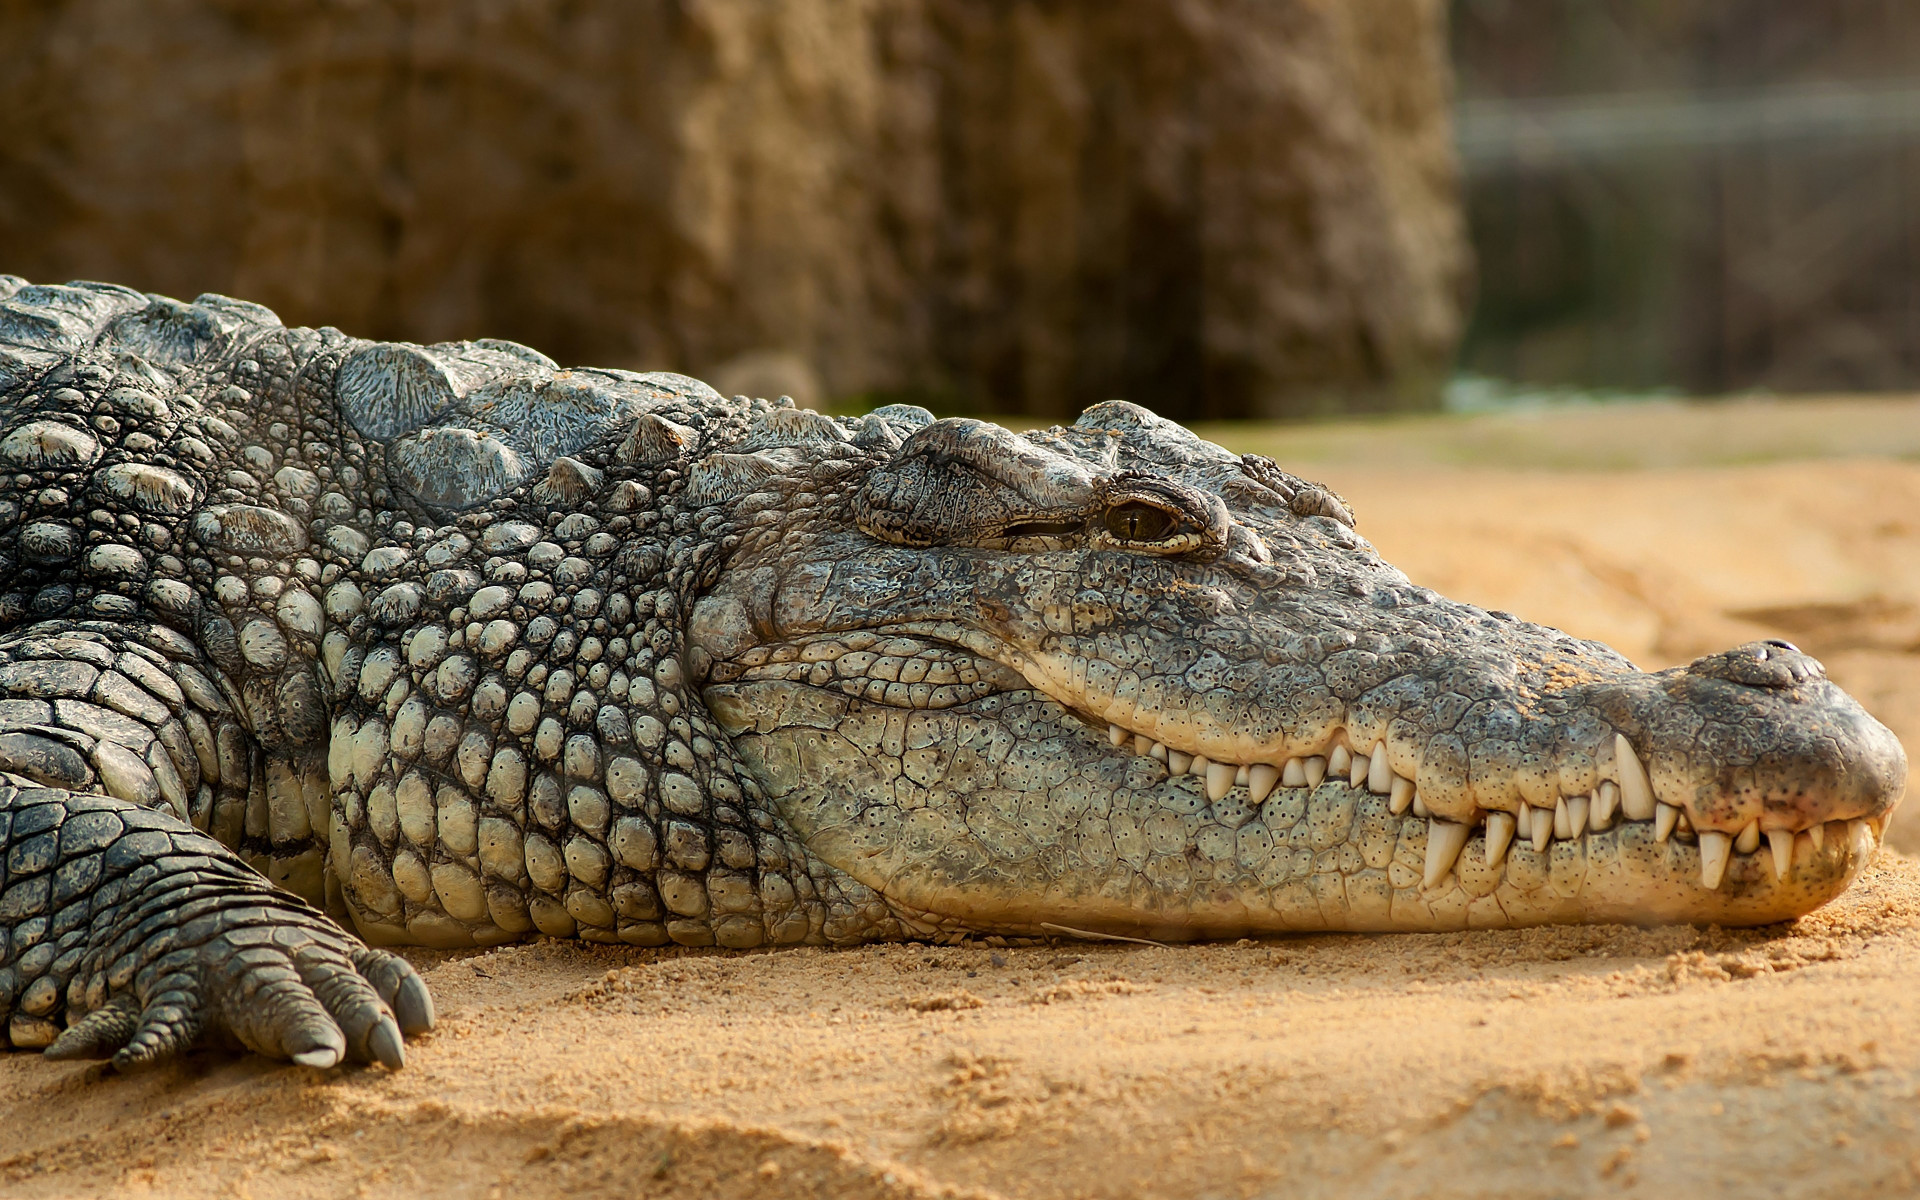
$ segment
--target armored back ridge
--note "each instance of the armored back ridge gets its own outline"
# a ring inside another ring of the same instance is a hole
[[[1379,560],[1340,498],[1257,457],[1233,455],[1130,403],[1098,404],[1072,426],[1023,435],[902,405],[850,420],[717,393],[680,375],[561,368],[533,350],[496,340],[413,347],[284,326],[261,307],[205,295],[189,305],[100,284],[32,287],[8,279],[0,293],[0,768],[3,772],[0,1006],[12,1043],[139,1064],[208,1039],[314,1062],[404,1059],[401,1034],[432,1022],[430,999],[406,963],[349,937],[325,912],[376,944],[483,945],[540,933],[630,944],[750,946],[1037,932],[1146,934],[1171,939],[1310,929],[1441,929],[1588,920],[1767,923],[1810,910],[1843,890],[1871,854],[1906,775],[1899,744],[1790,644],[1756,643],[1648,675],[1603,646],[1438,597]]]

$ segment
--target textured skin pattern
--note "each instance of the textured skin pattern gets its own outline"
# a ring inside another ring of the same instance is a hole
[[[1120,402],[1095,406],[1075,426],[1027,435],[896,405],[854,421],[716,393],[680,375],[561,369],[534,351],[500,341],[398,346],[281,325],[266,309],[214,296],[184,304],[99,284],[36,287],[2,281],[0,310],[0,770],[28,782],[5,836],[0,1009],[16,1045],[48,1045],[138,1062],[208,1039],[319,1063],[348,1056],[398,1062],[399,1036],[432,1020],[424,989],[400,961],[363,948],[316,908],[375,942],[486,945],[538,933],[634,944],[751,946],[1068,929],[1190,937],[1291,929],[1439,928],[1577,920],[1774,921],[1825,902],[1861,868],[1905,779],[1899,744],[1791,646],[1755,644],[1649,676],[1604,647],[1436,597],[1378,559],[1338,496]]]

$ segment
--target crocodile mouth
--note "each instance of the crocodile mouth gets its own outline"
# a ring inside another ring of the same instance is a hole
[[[756,647],[711,669],[714,683],[787,681],[888,708],[926,711],[962,708],[1000,693],[1034,692],[1056,703],[1104,754],[1151,759],[1163,767],[1173,786],[1196,786],[1219,811],[1254,814],[1280,793],[1298,788],[1314,793],[1329,781],[1380,800],[1391,817],[1425,823],[1422,888],[1431,891],[1464,868],[1497,874],[1516,847],[1551,856],[1555,846],[1583,848],[1602,834],[1666,849],[1671,864],[1685,864],[1702,889],[1717,891],[1730,879],[1783,882],[1797,868],[1816,863],[1832,846],[1858,869],[1880,845],[1888,814],[1795,822],[1777,815],[1750,818],[1736,830],[1714,829],[1695,819],[1684,796],[1662,797],[1646,766],[1647,754],[1620,732],[1588,757],[1590,786],[1505,807],[1476,808],[1465,821],[1429,809],[1416,780],[1419,761],[1382,738],[1365,739],[1343,725],[1331,724],[1314,734],[1291,729],[1281,740],[1294,754],[1248,744],[1239,755],[1209,756],[1197,743],[1159,738],[1111,719],[1118,703],[1095,704],[1081,673],[1044,659],[1013,655],[1011,664],[997,660],[1007,649],[976,631],[943,624],[829,634]],[[1824,805],[1814,796],[1801,809],[1817,814]]]
[[[1481,866],[1497,871],[1513,845],[1529,845],[1536,854],[1549,853],[1553,843],[1575,842],[1625,826],[1638,826],[1657,843],[1675,842],[1697,848],[1700,886],[1717,891],[1729,874],[1749,874],[1748,863],[1764,863],[1775,880],[1784,880],[1796,864],[1808,864],[1834,839],[1862,861],[1877,848],[1885,830],[1885,815],[1815,822],[1800,829],[1775,828],[1762,831],[1757,816],[1735,833],[1696,828],[1685,807],[1657,799],[1640,755],[1624,735],[1615,734],[1613,778],[1603,779],[1590,793],[1558,796],[1551,807],[1519,803],[1516,811],[1487,810],[1470,823],[1447,820],[1428,810],[1413,779],[1393,769],[1386,739],[1355,746],[1344,728],[1331,732],[1325,753],[1284,758],[1281,762],[1227,763],[1180,750],[1114,723],[1105,723],[1109,747],[1160,761],[1172,777],[1190,776],[1200,781],[1210,804],[1234,799],[1256,808],[1280,788],[1319,788],[1328,778],[1385,799],[1390,814],[1429,821],[1422,886],[1431,890],[1447,879],[1476,835]],[[1090,726],[1099,719],[1080,714]],[[1234,789],[1244,789],[1244,797],[1233,798]]]

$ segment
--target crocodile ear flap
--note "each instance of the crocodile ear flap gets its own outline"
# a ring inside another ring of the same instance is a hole
[[[798,460],[787,449],[751,453],[714,453],[691,465],[685,495],[687,502],[694,505],[707,505],[731,502],[759,490],[770,481],[793,470]]]
[[[753,421],[740,445],[742,451],[748,452],[785,447],[831,446],[849,441],[849,436],[838,421],[810,410],[784,407],[772,409],[762,414]]]
[[[971,419],[955,418],[931,422],[911,433],[889,464],[876,468],[854,500],[855,519],[864,531],[883,540],[907,545],[965,544],[1006,538],[1009,529],[1023,523],[1053,519],[1083,519],[1098,503],[1095,478],[1079,460],[1048,450],[1002,427]]]

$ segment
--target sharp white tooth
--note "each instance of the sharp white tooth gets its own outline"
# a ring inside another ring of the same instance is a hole
[[[1416,789],[1412,796],[1410,805],[1413,815],[1421,819],[1429,819],[1433,815]]]
[[[1176,775],[1184,774],[1188,772],[1194,756],[1169,748],[1166,757],[1170,773]]]
[[[1307,786],[1307,774],[1302,760],[1296,757],[1288,759],[1284,765],[1281,778],[1282,785],[1289,788]]]
[[[1723,832],[1703,829],[1698,836],[1701,861],[1701,878],[1703,886],[1710,890],[1717,890],[1723,880],[1731,848],[1731,838]]]
[[[1366,783],[1370,773],[1373,750],[1369,747],[1353,753],[1348,773],[1350,787],[1360,787]]]
[[[1545,809],[1532,809],[1531,814],[1531,827],[1529,833],[1532,846],[1536,853],[1545,851],[1552,836],[1553,814]]]
[[[1824,823],[1817,823],[1806,830],[1815,852],[1823,849],[1825,837],[1825,828]]]
[[[1187,773],[1204,779],[1207,774],[1211,762],[1203,755],[1195,755],[1190,762]]]
[[[1769,830],[1767,836],[1777,879],[1783,879],[1790,869],[1795,841],[1795,836],[1791,831],[1781,830]]]
[[[1848,822],[1849,848],[1858,865],[1864,867],[1871,859],[1878,845],[1870,825],[1866,819],[1857,818]]]
[[[1233,787],[1236,773],[1235,765],[1226,763],[1211,763],[1207,769],[1206,780],[1206,792],[1210,801],[1218,801]]]
[[[1306,780],[1308,786],[1317,788],[1326,777],[1328,773],[1329,764],[1326,758],[1319,756],[1312,756],[1305,759],[1303,764]]]
[[[1396,775],[1392,781],[1389,804],[1390,810],[1395,815],[1403,814],[1413,802],[1416,793],[1413,781]]]
[[[1584,834],[1588,825],[1589,817],[1589,798],[1585,796],[1574,796],[1566,799],[1565,804],[1568,812],[1571,837],[1578,838]]]
[[[1250,783],[1250,765],[1242,764],[1236,767],[1234,781],[1235,785],[1244,786]]]
[[[1151,749],[1154,744],[1152,740],[1141,734],[1134,734],[1133,739],[1133,749],[1136,754],[1144,756],[1149,754]]]
[[[1352,759],[1348,749],[1345,745],[1335,746],[1327,760],[1328,771],[1335,776],[1347,775],[1350,771]]]
[[[1280,781],[1281,773],[1278,769],[1268,764],[1253,764],[1247,770],[1250,803],[1258,804],[1264,801]]]
[[[1619,801],[1619,793],[1617,785],[1612,781],[1601,781],[1594,794],[1590,814],[1590,823],[1594,829],[1604,829],[1610,826]]]
[[[1395,777],[1387,758],[1387,746],[1384,739],[1375,745],[1369,764],[1366,782],[1370,791],[1376,794],[1386,795],[1391,791]]]
[[[1435,887],[1453,868],[1469,836],[1470,826],[1435,819],[1429,824],[1423,885],[1429,889]]]
[[[1629,820],[1646,820],[1655,817],[1655,799],[1648,774],[1632,745],[1624,735],[1616,734],[1615,753],[1622,811]]]
[[[1569,807],[1565,797],[1560,797],[1556,801],[1553,813],[1553,836],[1560,840],[1567,840],[1575,836],[1572,831]]]
[[[1110,743],[1113,747],[1117,748],[1125,744],[1130,736],[1127,730],[1116,724],[1110,724],[1108,732]]]
[[[1167,747],[1162,743],[1156,742],[1152,743],[1149,752],[1149,756],[1162,761],[1167,761],[1169,752]]]
[[[1675,806],[1660,803],[1657,807],[1657,813],[1655,819],[1655,828],[1656,840],[1663,842],[1668,840],[1676,826],[1681,811]]]
[[[1743,854],[1751,854],[1758,848],[1761,836],[1756,817],[1743,827],[1734,840],[1734,847],[1737,852]]]
[[[1502,811],[1493,811],[1488,814],[1486,821],[1486,862],[1489,867],[1495,866],[1503,860],[1515,833],[1516,823],[1514,816]]]

